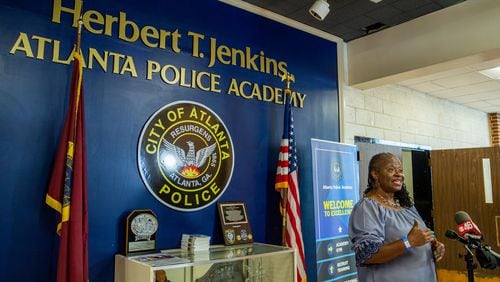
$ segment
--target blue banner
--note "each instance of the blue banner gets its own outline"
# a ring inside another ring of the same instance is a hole
[[[359,186],[357,153],[356,146],[315,139],[311,139],[313,168],[314,203],[315,219],[317,281],[357,281],[357,277],[354,254],[351,250],[351,244],[349,240],[348,229],[349,216],[355,203],[359,200]]]

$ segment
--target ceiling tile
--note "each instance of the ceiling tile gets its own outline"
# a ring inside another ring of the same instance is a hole
[[[405,14],[408,15],[409,18],[417,18],[433,12],[440,9],[440,6],[434,3],[431,3],[424,5],[411,10],[406,12]]]
[[[479,71],[496,67],[499,67],[500,65],[500,59],[493,59],[495,60],[490,60],[485,62],[479,63],[478,64],[469,66],[468,68],[473,71]]]
[[[488,100],[500,98],[500,85],[496,90],[484,92],[480,92],[473,94],[472,95],[476,96],[478,100]]]
[[[459,69],[455,69],[447,71],[437,73],[429,75],[425,75],[412,79],[407,80],[399,83],[399,84],[406,85],[410,85],[417,84],[430,81],[448,77],[450,77],[462,74],[471,72],[471,70],[467,68],[457,68]]]
[[[400,0],[396,1],[395,0],[393,4],[391,5],[398,9],[404,11],[410,11],[418,8],[422,6],[430,3],[430,1],[428,0]]]
[[[487,101],[493,99],[499,98],[500,96],[500,88],[499,90],[488,92],[475,93],[473,94],[459,96],[450,98],[451,101],[461,104],[466,103],[477,101]]]
[[[454,76],[447,77],[439,79],[432,80],[432,82],[443,87],[450,88],[454,88],[487,81],[490,79],[476,72],[468,72],[470,73],[466,73]]]
[[[441,98],[446,99],[450,99],[450,98],[464,95],[464,93],[462,93],[455,91],[452,89],[444,89],[446,90],[436,91],[428,94]]]
[[[451,88],[444,90],[434,92],[430,94],[445,98],[446,97],[453,97],[472,94],[477,93],[485,92],[494,91],[498,90],[500,86],[500,83],[495,81],[492,80],[476,84],[459,87],[451,89]]]
[[[493,105],[485,101],[475,101],[477,102],[465,103],[465,105],[472,107],[489,107]]]
[[[431,82],[425,82],[421,83],[412,85],[409,88],[422,92],[427,93],[435,92],[437,91],[444,90],[445,88]]]
[[[488,104],[489,103],[496,106],[500,106],[500,98],[496,99],[492,99],[488,100]]]
[[[384,6],[382,6],[374,10],[367,13],[366,15],[378,21],[382,22],[387,18],[391,18],[397,16],[401,14],[401,11],[392,6],[388,5]]]
[[[445,7],[453,5],[461,2],[462,2],[467,0],[435,0],[433,1],[443,7]]]
[[[335,31],[336,32],[340,32],[344,34],[349,33],[354,31],[354,30],[350,28],[345,25],[337,25],[335,26],[330,28],[330,29]]]
[[[378,22],[377,20],[367,16],[361,15],[363,16],[360,16],[355,19],[348,21],[345,22],[345,25],[353,29],[358,30],[363,30],[364,27],[374,24]],[[361,28],[358,27],[363,27]]]

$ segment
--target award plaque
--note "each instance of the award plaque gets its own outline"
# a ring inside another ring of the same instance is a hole
[[[125,255],[139,253],[156,252],[156,233],[158,229],[158,220],[154,213],[148,209],[142,210],[134,210],[127,216],[126,223]]]
[[[224,240],[225,245],[233,245],[238,244],[253,243],[253,235],[251,231],[250,224],[247,215],[244,203],[242,202],[224,202],[222,203],[218,203],[219,214]]]

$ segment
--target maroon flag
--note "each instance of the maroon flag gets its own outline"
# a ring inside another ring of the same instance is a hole
[[[57,273],[57,282],[88,282],[88,247],[87,192],[85,146],[84,111],[84,99],[82,83],[83,60],[78,46],[73,52],[73,70],[71,84],[70,103],[66,115],[63,132],[61,136],[45,202],[59,213],[59,221],[57,227],[57,232],[60,238]]]
[[[286,101],[284,119],[284,128],[281,143],[275,182],[275,189],[280,192],[281,199],[280,206],[283,218],[284,245],[296,249],[298,257],[297,262],[297,281],[302,282],[308,281],[305,270],[305,259],[303,242],[301,228],[301,215],[299,191],[297,159],[295,136],[293,121],[293,117],[290,98],[292,92],[288,87],[285,91]]]

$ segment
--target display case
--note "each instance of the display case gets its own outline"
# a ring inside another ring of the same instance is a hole
[[[254,282],[273,281],[295,281],[295,253],[293,249],[284,247],[259,243],[230,246],[211,246],[209,251],[190,253],[178,249],[162,251],[154,254],[131,256],[115,255],[115,282],[207,282],[224,281],[243,282],[250,281]]]

